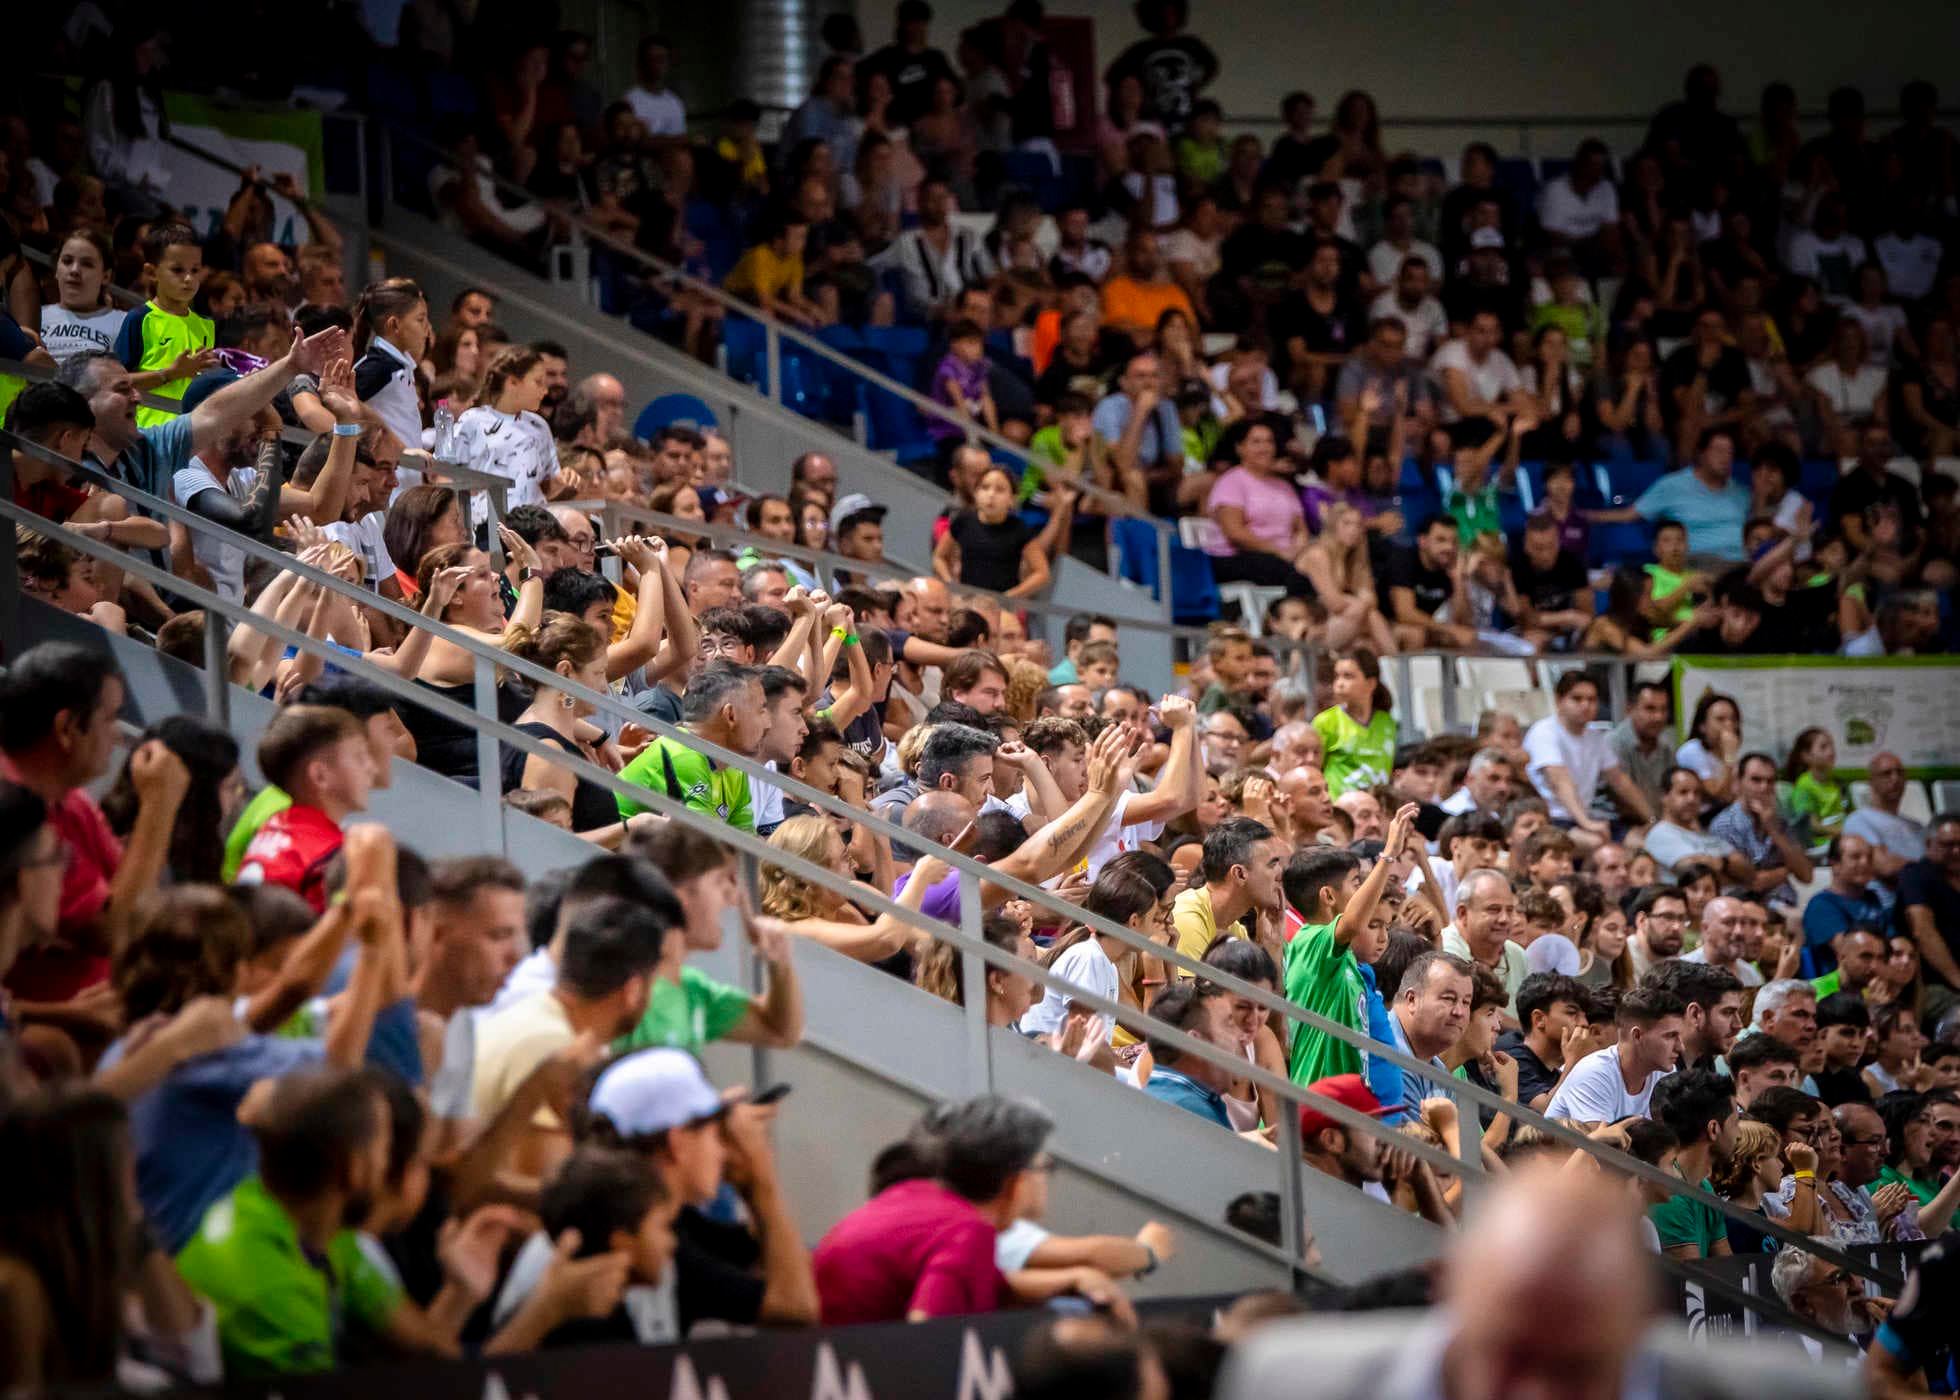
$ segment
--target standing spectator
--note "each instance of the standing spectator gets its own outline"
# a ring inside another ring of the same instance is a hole
[[[1038,534],[1014,513],[1014,483],[1011,474],[1000,466],[990,466],[983,471],[973,488],[974,508],[957,512],[934,549],[934,570],[945,582],[991,590],[1012,597],[1031,597],[1045,590],[1050,580],[1048,541],[1065,539],[1072,492],[1066,487],[1060,488],[1062,503],[1051,518],[1051,528]]]
[[[1142,115],[1161,124],[1172,134],[1179,132],[1190,118],[1199,94],[1215,79],[1220,67],[1213,50],[1195,36],[1182,32],[1189,20],[1187,0],[1142,0],[1135,6],[1137,21],[1149,36],[1126,47],[1105,72],[1104,82],[1112,87],[1132,76],[1142,84],[1145,104]]]
[[[1639,988],[1620,997],[1615,1015],[1618,1032],[1616,1044],[1590,1054],[1567,1075],[1545,1110],[1549,1117],[1573,1119],[1583,1132],[1616,1123],[1627,1117],[1645,1117],[1654,1088],[1675,1069],[1681,1050],[1684,1008],[1681,1000],[1668,992]]]
[[[414,280],[397,277],[368,286],[356,301],[352,339],[356,394],[405,449],[420,448],[422,426],[415,380],[416,371],[433,337],[426,298]],[[409,472],[402,486],[420,485],[419,473]],[[417,560],[404,559],[401,565],[413,573]],[[437,443],[438,450],[447,450],[448,444]],[[467,297],[459,299],[459,305],[467,305]]]
[[[943,81],[959,89],[958,76],[942,51],[929,46],[929,29],[934,13],[926,0],[902,0],[896,7],[894,41],[860,59],[856,70],[859,87],[867,86],[874,75],[882,75],[891,87],[891,99],[886,116],[892,124],[911,128],[933,107],[935,95]]]
[[[1642,825],[1654,819],[1645,796],[1622,768],[1607,734],[1590,729],[1599,703],[1598,683],[1583,672],[1569,671],[1561,675],[1554,689],[1556,714],[1535,722],[1524,736],[1529,762],[1528,777],[1549,806],[1552,822],[1571,831],[1586,853],[1612,837],[1609,824],[1591,814],[1595,795],[1604,781],[1620,807]]]
[[[1809,857],[1784,820],[1776,796],[1777,769],[1768,755],[1753,753],[1744,755],[1737,766],[1737,798],[1710,822],[1710,832],[1738,850],[1754,868],[1752,887],[1774,904],[1793,906],[1797,900],[1791,877],[1808,883],[1814,870]]]
[[[687,116],[685,107],[679,96],[668,88],[667,80],[670,58],[670,46],[664,36],[655,34],[642,38],[637,49],[635,62],[637,82],[622,96],[644,127],[647,135],[658,141],[684,139],[687,133]]]
[[[1330,795],[1338,799],[1351,790],[1372,788],[1387,783],[1394,765],[1397,725],[1392,713],[1392,697],[1380,677],[1379,658],[1365,649],[1358,649],[1334,661],[1332,692],[1335,705],[1317,714],[1312,722],[1322,741],[1324,759],[1323,766]]]
[[[279,712],[260,738],[258,764],[267,781],[291,799],[291,804],[268,817],[246,848],[236,877],[241,884],[280,884],[304,897],[317,913],[326,910],[326,868],[343,844],[342,821],[364,809],[374,780],[375,763],[366,728],[348,711],[323,706],[292,705]]]
[[[168,400],[181,401],[192,378],[218,365],[213,321],[194,311],[191,304],[203,275],[202,243],[188,225],[167,220],[148,229],[143,236],[144,277],[155,287],[153,297],[124,319],[112,351],[132,375],[134,389]],[[140,406],[136,410],[137,428],[153,427],[168,420],[174,411]]]

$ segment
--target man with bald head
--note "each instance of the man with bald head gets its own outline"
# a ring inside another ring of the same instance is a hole
[[[596,373],[582,379],[567,393],[556,414],[557,431],[571,433],[574,444],[605,450],[625,433],[626,393],[622,382],[610,374]]]
[[[1076,720],[1091,718],[1095,713],[1095,703],[1093,694],[1088,687],[1078,683],[1068,683],[1043,690],[1037,697],[1037,718],[1058,717]]]
[[[1682,960],[1718,967],[1735,975],[1745,988],[1761,986],[1765,980],[1762,974],[1744,955],[1743,901],[1726,896],[1719,896],[1708,901],[1702,915],[1702,942],[1698,947],[1682,956]]]
[[[1641,1396],[1688,1400],[1756,1393],[1803,1400],[1850,1400],[1859,1390],[1844,1368],[1817,1367],[1801,1354],[1690,1337],[1683,1326],[1657,1326],[1651,1257],[1642,1243],[1634,1196],[1622,1179],[1608,1174],[1566,1172],[1543,1164],[1511,1174],[1483,1196],[1449,1250],[1438,1288],[1438,1307],[1424,1312],[1313,1314],[1268,1324],[1233,1348],[1215,1393],[1222,1400],[1258,1400],[1310,1393],[1321,1400],[1612,1400]]]
[[[1298,767],[1320,767],[1324,751],[1318,732],[1306,721],[1293,721],[1278,727],[1272,736],[1269,769],[1282,775]]]
[[[1838,1105],[1832,1112],[1841,1140],[1841,1154],[1837,1180],[1863,1197],[1880,1224],[1882,1237],[1889,1242],[1904,1242],[1939,1236],[1952,1220],[1960,1185],[1949,1184],[1930,1204],[1922,1206],[1908,1185],[1896,1179],[1872,1190],[1885,1166],[1890,1142],[1886,1122],[1876,1110],[1867,1104],[1851,1102]]]
[[[1888,751],[1874,755],[1867,766],[1868,792],[1866,799],[1846,820],[1842,832],[1862,838],[1873,847],[1873,867],[1878,878],[1892,882],[1907,865],[1925,857],[1926,833],[1924,824],[1900,813],[1907,782],[1905,767],[1899,755]]]
[[[1370,791],[1357,788],[1344,793],[1333,803],[1352,820],[1354,829],[1353,840],[1357,842],[1384,839],[1388,823],[1380,804]]]
[[[1296,845],[1316,842],[1323,831],[1333,825],[1333,806],[1324,774],[1318,766],[1302,765],[1285,771],[1279,782],[1280,792],[1291,801],[1289,834]]]
[[[802,492],[820,497],[828,505],[834,502],[837,496],[838,474],[834,461],[821,452],[812,451],[801,455],[792,464],[790,494]]]

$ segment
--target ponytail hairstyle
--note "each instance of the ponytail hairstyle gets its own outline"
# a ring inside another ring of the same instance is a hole
[[[362,291],[355,305],[352,336],[352,354],[357,359],[365,353],[374,337],[388,322],[411,312],[417,304],[426,302],[426,298],[418,283],[408,277],[395,277],[371,284]]]
[[[527,345],[509,345],[500,351],[483,366],[480,381],[469,407],[487,406],[494,408],[504,388],[513,380],[520,380],[541,362],[542,357],[538,351]]]
[[[1375,711],[1393,712],[1393,696],[1381,679],[1380,662],[1375,652],[1365,647],[1356,647],[1340,655],[1337,659],[1345,659],[1357,666],[1365,677],[1375,682],[1371,703]]]
[[[609,639],[576,615],[568,612],[546,612],[535,629],[520,625],[507,627],[502,642],[502,649],[521,659],[553,671],[561,661],[570,663],[574,669],[583,668],[605,652]]]
[[[1084,907],[1088,912],[1124,925],[1149,913],[1156,905],[1160,896],[1153,882],[1141,872],[1132,868],[1112,868],[1106,865],[1099,873],[1084,902]],[[1040,959],[1043,966],[1050,967],[1067,948],[1092,936],[1093,930],[1079,923],[1057,938]]]
[[[918,961],[915,973],[916,984],[923,990],[955,1005],[964,1006],[964,987],[960,949],[949,943],[935,940]],[[996,911],[984,916],[981,932],[985,941],[1003,952],[1020,955],[1022,934],[1019,923],[1012,916]],[[988,979],[1003,974],[990,966],[985,969]]]

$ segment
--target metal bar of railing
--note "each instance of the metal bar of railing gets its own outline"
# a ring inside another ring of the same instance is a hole
[[[826,867],[769,847],[751,833],[725,829],[718,834],[745,859],[762,859],[894,917],[959,949],[964,963],[999,966],[1128,1023],[1132,1029],[1250,1078],[1255,1086],[1271,1088],[1295,1107],[1309,1102],[1350,1129],[1377,1134],[1391,1131],[1367,1116],[1269,1074],[1206,1041],[1060,980],[1048,969],[992,947],[977,934],[978,879],[962,873],[963,902],[970,915],[958,931],[854,885]],[[303,632],[253,615],[241,605],[182,582],[169,585],[207,610],[249,621],[276,638],[461,723],[472,711],[447,697],[416,694],[416,684],[361,658],[350,658]],[[704,819],[660,792],[635,788],[608,771],[497,722],[479,675],[475,720],[501,742],[569,768],[576,776],[634,796],[668,818],[699,826]],[[1234,1243],[1287,1265],[1297,1276],[1309,1272],[1300,1253],[1302,1212],[1299,1193],[1302,1176],[1297,1113],[1291,1107],[1280,1123],[1283,1200],[1292,1199],[1294,1227],[1279,1248],[1233,1233]],[[1703,1278],[1663,1255],[1661,1267],[1743,1307],[1772,1312],[1778,1322],[1830,1342],[1836,1338],[1721,1281]],[[1795,1240],[1813,1254],[1882,1284],[1897,1287],[1899,1282],[1881,1269],[1799,1236]],[[73,548],[97,558],[114,559],[115,548],[55,526],[52,531]],[[1430,1165],[1450,1169],[1456,1164],[1428,1145],[1398,1136],[1397,1145]],[[991,1084],[991,1040],[976,1047],[981,1058],[968,1064],[975,1086]],[[144,561],[125,561],[127,572],[163,586],[171,576]],[[966,997],[972,1007],[985,1007],[984,971],[969,975]],[[21,522],[28,514],[11,503],[10,493],[0,489],[0,518]],[[1619,1154],[1590,1146],[1590,1154],[1613,1166]],[[1199,1222],[1210,1232],[1224,1234],[1215,1222]],[[493,768],[488,783],[493,791],[500,780]],[[1790,1233],[1760,1218],[1780,1237]],[[492,845],[502,848],[500,828]],[[1662,1185],[1679,1183],[1662,1175]],[[11,474],[0,464],[0,478]],[[1642,1175],[1660,1175],[1648,1167]]]
[[[689,731],[679,730],[556,674],[229,530],[221,532],[230,544],[354,601],[418,627],[534,683],[576,695],[594,708],[630,720],[816,807],[932,855],[975,882],[987,882],[1232,992],[1307,1029],[1319,1031],[1438,1085],[1440,1092],[1507,1115],[1622,1171],[1640,1177],[1884,1285],[1898,1287],[1899,1279],[1769,1220],[1498,1095],[1306,1010],[1266,989],[1209,967],[1130,928],[1061,901],[1048,891],[916,835]],[[115,563],[131,575],[156,584],[350,670],[454,722],[490,729],[501,743],[534,754],[661,814],[694,822],[684,805],[497,722],[494,701],[480,691],[474,711],[287,627],[102,543],[78,535],[12,504],[10,489],[0,490],[0,519],[50,534],[83,554]],[[1308,1103],[1350,1129],[1380,1134],[1380,1123],[1131,1008],[1054,977],[1048,970],[902,907],[889,897],[769,846],[751,833],[727,827],[721,839],[885,914],[954,944],[964,954],[1053,987],[1135,1033],[1166,1040],[1295,1105]],[[210,522],[1,428],[0,442],[32,457],[65,467],[197,532],[219,530]],[[1481,1169],[1414,1140],[1398,1139],[1397,1144],[1442,1171],[1480,1181]],[[0,488],[11,483],[11,459],[0,453]],[[497,784],[495,765],[478,783]],[[1465,1132],[1476,1118],[1464,1115]]]

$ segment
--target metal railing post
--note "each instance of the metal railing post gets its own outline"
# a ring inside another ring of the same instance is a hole
[[[474,658],[473,708],[483,724],[476,736],[480,819],[488,850],[504,851],[500,748],[493,728],[499,724],[496,690],[496,666],[490,658],[480,655]]]
[[[4,522],[4,528],[0,528],[0,579],[10,580],[12,602],[0,609],[0,661],[10,665],[18,658],[22,649],[20,643],[21,615],[16,526]],[[0,444],[0,500],[13,501],[13,452]]]
[[[974,1093],[993,1092],[994,1078],[986,1003],[986,964],[971,951],[962,950],[961,957],[962,996],[968,1048],[968,1087]],[[983,939],[981,892],[979,879],[964,870],[958,873],[961,931],[971,940]]]
[[[204,615],[203,640],[204,683],[207,719],[215,725],[229,729],[230,717],[230,686],[228,672],[227,632],[224,617],[216,612],[206,611]]]
[[[1608,665],[1607,683],[1609,713],[1605,717],[1616,721],[1626,716],[1628,703],[1628,667],[1624,665]]]
[[[766,979],[770,975],[757,955],[745,929],[742,911],[730,905],[721,914],[722,936],[725,944],[732,944],[736,951],[738,971],[737,985],[744,986],[759,995],[766,993]],[[760,903],[760,864],[752,852],[739,851],[737,866],[739,886],[753,909]],[[771,1053],[767,1046],[758,1044],[751,1047],[750,1084],[759,1089],[772,1083]]]
[[[786,402],[781,380],[781,337],[779,325],[773,317],[763,322],[765,329],[765,371],[767,379],[765,394],[772,402],[782,404]]]
[[[1172,532],[1174,527],[1165,522],[1157,522],[1157,564],[1159,583],[1159,599],[1164,620],[1168,624],[1174,625],[1175,612],[1172,588]]]
[[[1281,1247],[1292,1262],[1292,1285],[1297,1289],[1308,1277],[1302,1248],[1305,1214],[1303,1195],[1303,1145],[1298,1107],[1284,1102],[1278,1125],[1278,1150],[1281,1170],[1280,1209]]]

